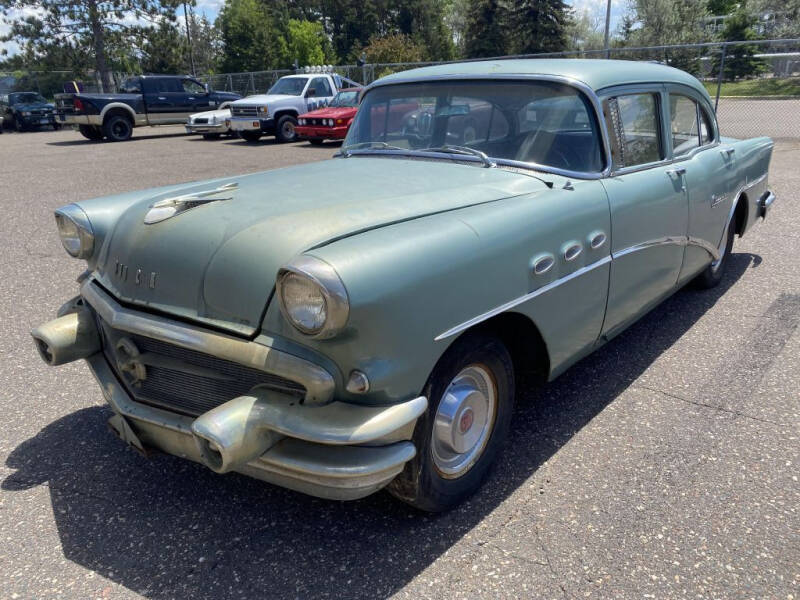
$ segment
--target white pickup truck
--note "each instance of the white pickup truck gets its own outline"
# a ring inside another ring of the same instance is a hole
[[[242,138],[249,142],[256,142],[264,135],[274,135],[279,142],[294,142],[296,138],[295,130],[298,115],[326,106],[342,87],[358,84],[337,74],[329,73],[307,73],[281,77],[265,94],[252,96],[231,103],[231,130],[239,132]]]

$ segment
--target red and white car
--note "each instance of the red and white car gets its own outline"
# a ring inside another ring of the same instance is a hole
[[[298,116],[296,131],[298,138],[307,140],[314,144],[321,144],[325,139],[343,140],[357,111],[361,88],[347,88],[340,90],[328,106]]]

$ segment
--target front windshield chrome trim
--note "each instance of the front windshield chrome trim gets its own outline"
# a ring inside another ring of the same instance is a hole
[[[593,107],[601,138],[601,142],[605,165],[603,171],[586,173],[580,172],[574,172],[544,165],[514,161],[491,157],[498,165],[503,164],[582,179],[598,179],[610,176],[612,168],[610,141],[609,135],[603,115],[602,105],[597,93],[593,88],[581,80],[564,76],[545,74],[504,74],[500,75],[489,73],[466,76],[462,74],[442,75],[428,75],[405,80],[376,81],[366,87],[362,94],[362,100],[373,88],[397,85],[403,85],[441,81],[472,81],[476,80],[544,81],[564,84],[575,88],[586,96]]]

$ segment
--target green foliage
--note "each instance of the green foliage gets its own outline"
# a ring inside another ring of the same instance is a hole
[[[327,41],[322,24],[317,22],[312,22],[304,20],[290,19],[288,23],[288,49],[290,57],[297,60],[300,66],[311,65],[317,65],[325,63]]]
[[[186,51],[185,32],[181,32],[175,23],[163,22],[156,28],[148,29],[142,32],[140,45],[142,54],[140,62],[141,72],[152,74],[172,74],[189,72],[190,67],[188,63]],[[177,40],[184,43],[176,43]]]
[[[800,97],[800,77],[784,78],[771,77],[723,83],[721,87],[721,96],[743,97],[750,96]],[[711,96],[715,96],[717,89],[717,81],[705,81],[704,85]]]
[[[602,49],[604,42],[604,23],[599,22],[585,10],[574,15],[565,29],[568,49],[577,50],[583,50]]]
[[[464,53],[466,58],[494,57],[506,54],[508,49],[508,42],[507,38],[509,17],[506,5],[500,0],[474,0],[467,11],[464,38]]]
[[[379,38],[373,37],[364,49],[364,53],[368,63],[385,63],[408,62],[417,62],[423,60],[423,49],[408,36],[403,34],[392,34]]]
[[[566,3],[561,0],[519,0],[513,2],[510,9],[509,36],[511,43],[511,54],[529,54],[547,52],[559,52],[567,49],[567,43],[566,30],[570,23],[571,12]]]
[[[753,77],[765,71],[767,66],[763,60],[755,57],[757,49],[754,45],[736,45],[727,47],[724,63],[722,67],[724,81],[734,81],[742,78]],[[752,28],[755,18],[740,8],[725,20],[724,28],[721,35],[725,41],[737,41],[754,40],[758,38]],[[713,60],[713,72],[718,73],[721,61],[721,55]]]
[[[288,45],[280,22],[281,14],[271,6],[255,0],[227,0],[218,18],[217,24],[220,30],[225,52],[220,68],[225,72],[245,72],[288,67],[290,62]]]
[[[713,16],[722,16],[727,15],[736,10],[739,5],[738,0],[707,0],[707,6],[709,14]]]

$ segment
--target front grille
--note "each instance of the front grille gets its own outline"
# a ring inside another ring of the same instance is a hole
[[[103,350],[112,368],[135,400],[185,414],[197,416],[249,391],[258,386],[300,397],[304,396],[306,391],[303,385],[274,374],[251,368],[204,353],[186,349],[151,338],[114,330],[99,319],[103,342]],[[118,366],[115,348],[121,338],[126,338],[135,345],[140,354],[139,361],[145,364],[145,379],[134,383],[130,374],[121,372]]]
[[[207,124],[208,122],[208,118],[197,118],[193,120],[194,124]]]
[[[258,107],[254,106],[231,106],[231,112],[232,116],[243,117],[259,117]]]

